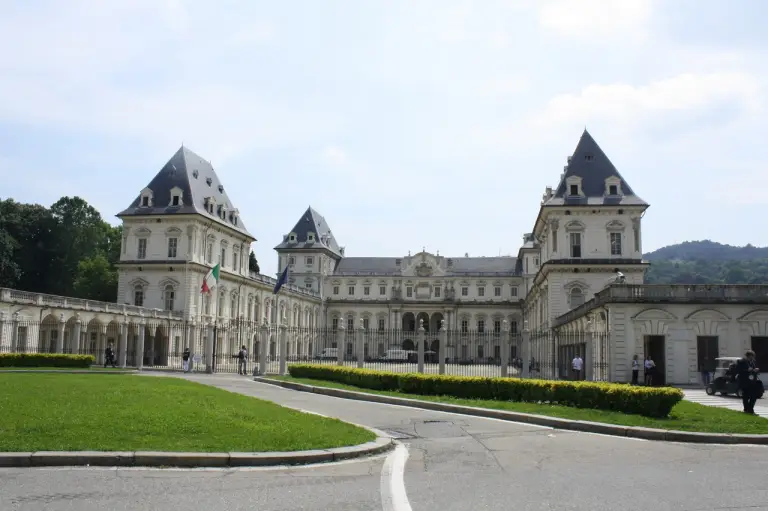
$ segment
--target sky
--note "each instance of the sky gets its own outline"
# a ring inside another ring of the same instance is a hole
[[[644,252],[687,240],[707,239],[737,245],[767,245],[768,170],[762,144],[768,132],[768,40],[763,27],[768,11],[765,0],[496,0],[298,0],[274,1],[91,0],[0,0],[0,197],[49,205],[64,195],[84,197],[112,224],[182,144],[211,162],[245,224],[258,240],[253,246],[264,273],[276,273],[275,247],[310,205],[324,215],[347,256],[401,256],[424,249],[447,256],[516,255],[524,233],[531,231],[545,187],[555,185],[585,126],[637,194],[652,205],[643,220]]]

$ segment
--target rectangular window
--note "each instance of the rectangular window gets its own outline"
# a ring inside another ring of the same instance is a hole
[[[348,289],[348,295],[353,296],[355,293],[355,287],[353,286],[349,286]]]
[[[140,259],[146,259],[147,245],[147,239],[145,238],[140,238],[138,241],[138,249],[137,258]]]
[[[369,296],[370,294],[370,287],[368,286],[364,286],[364,294],[365,296]]]
[[[176,238],[169,238],[168,241],[168,259],[172,259],[177,257],[177,253],[178,239]]]
[[[461,324],[460,325],[462,334],[463,333],[467,333],[468,331],[468,320],[461,320]]]
[[[314,261],[313,257],[309,256],[305,258],[305,261],[306,265],[311,266],[312,266]]]
[[[478,296],[483,297],[485,294],[485,288],[483,287],[479,287],[478,290]]]
[[[147,196],[143,196],[145,197],[142,197],[142,206],[144,207],[148,207],[149,205],[149,199]]]
[[[233,253],[232,266],[235,272],[237,272],[239,268],[239,255],[238,253],[233,251]]]
[[[369,320],[368,318],[364,318],[363,321],[363,327],[365,331],[369,330]]]
[[[141,307],[143,306],[144,302],[144,294],[143,289],[136,289],[134,293],[134,305]]]
[[[407,286],[409,287],[406,287],[406,295],[409,299],[410,298],[413,296],[413,289],[411,286]]]
[[[622,255],[622,235],[619,231],[610,233],[610,237],[611,255],[614,256],[618,256]]]
[[[340,293],[339,286],[333,286],[333,290],[332,291],[333,295],[338,295]]]
[[[501,297],[502,293],[502,289],[500,286],[496,286],[495,288],[494,286],[494,296],[497,297]]]
[[[347,322],[347,327],[346,327],[348,332],[353,332],[354,328],[354,318],[352,317],[348,317]]]
[[[384,296],[385,294],[386,296],[386,286],[380,286],[380,295]]]
[[[221,267],[224,267],[226,260],[226,249],[222,247],[220,253],[220,258],[219,263]]]
[[[581,233],[570,233],[570,258],[582,258],[582,246]]]
[[[609,195],[618,195],[618,189],[617,185],[610,185],[609,188]]]
[[[295,259],[292,255],[291,257],[290,255],[288,264],[291,266],[295,265]]]
[[[165,291],[164,302],[165,300],[165,310],[166,310],[170,311],[174,309],[174,305],[175,293],[173,290],[169,289]]]
[[[381,318],[378,321],[378,330],[381,331],[385,330],[385,319]]]
[[[435,287],[434,290],[434,295],[436,298],[440,298],[441,296],[441,288],[439,287]]]
[[[172,198],[172,206],[179,206],[179,197],[178,195],[174,195]]]
[[[494,320],[493,325],[493,332],[497,334],[501,332],[501,321],[499,320]]]
[[[518,295],[518,287],[514,286],[512,286],[510,290],[510,296],[513,297],[517,297]]]
[[[209,264],[211,264],[213,259],[213,244],[212,242],[208,244],[207,251],[206,259]]]
[[[462,287],[461,290],[461,295],[464,296],[468,296],[468,287]]]
[[[338,331],[338,318],[332,318],[332,330],[336,331],[337,329]]]
[[[515,334],[519,333],[518,332],[518,322],[516,321],[510,321],[510,333]]]
[[[570,195],[575,196],[575,195],[579,195],[579,189],[578,185],[574,184],[573,184],[571,185],[570,186]]]
[[[484,333],[485,331],[485,321],[483,320],[478,320],[477,324],[478,332],[479,333]]]
[[[311,289],[312,287],[312,282],[307,282],[306,281],[305,286],[307,289]]]

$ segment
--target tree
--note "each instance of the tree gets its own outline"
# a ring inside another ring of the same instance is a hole
[[[54,221],[48,209],[39,205],[18,203],[11,199],[0,201],[0,253],[0,273],[5,275],[2,281],[5,285],[35,292],[44,292],[48,289],[50,265],[53,246]]]
[[[251,272],[260,273],[260,269],[255,255],[254,251],[251,251],[249,257],[249,269]]]
[[[99,254],[83,260],[79,262],[77,272],[72,285],[73,291],[73,296],[88,299],[109,302],[116,302],[118,278],[117,272],[104,254]]]

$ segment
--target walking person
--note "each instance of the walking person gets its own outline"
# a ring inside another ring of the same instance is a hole
[[[638,385],[639,383],[638,378],[639,380],[639,370],[640,366],[637,353],[633,357],[631,366],[632,372],[632,376],[631,385]]]
[[[709,357],[705,357],[701,363],[700,371],[703,385],[706,387],[711,381],[710,375],[711,377],[711,363]]]
[[[737,382],[742,394],[743,408],[744,413],[755,414],[754,407],[757,400],[756,390],[757,384],[756,380],[758,369],[755,364],[755,354],[752,350],[748,350],[743,358],[738,361],[736,365]]]
[[[572,366],[573,376],[575,381],[581,380],[581,375],[583,368],[583,364],[584,364],[583,360],[578,352],[572,360]]]
[[[645,381],[645,386],[652,386],[653,382],[653,378],[656,368],[655,363],[650,355],[648,355],[644,363]]]
[[[116,368],[116,364],[115,355],[112,343],[109,343],[105,350],[105,355],[104,368],[111,364],[113,368]]]
[[[247,375],[247,350],[245,345],[242,345],[237,355],[238,361],[238,374],[243,375]]]
[[[189,370],[191,352],[189,347],[186,347],[183,352],[182,356],[183,364],[183,372],[187,373]]]

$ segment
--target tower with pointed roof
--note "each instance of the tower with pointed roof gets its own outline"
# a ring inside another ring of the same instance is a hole
[[[637,195],[587,130],[585,129],[572,155],[568,159],[556,188],[546,187],[530,241],[539,246],[539,256],[533,262],[538,263],[535,272],[527,272],[529,296],[526,301],[526,315],[531,323],[530,328],[545,328],[555,318],[582,304],[607,285],[620,280],[629,284],[641,284],[647,264],[642,261],[641,219],[649,205]]]
[[[251,274],[248,263],[251,245],[256,239],[249,231],[210,162],[182,145],[128,207],[117,215],[123,221],[123,235],[119,271],[118,302],[127,304],[169,310],[184,311],[188,320],[196,319],[203,322],[242,318],[259,321],[282,320],[289,308],[286,301],[282,315],[273,314],[271,293],[275,280],[262,275]],[[293,299],[319,305],[319,294],[286,286],[283,300]],[[211,293],[201,293],[202,278],[218,263],[220,270],[219,285]]]
[[[277,273],[279,275],[287,265],[289,269],[289,281],[297,286],[316,291],[322,294],[325,277],[333,273],[337,263],[344,257],[344,248],[339,246],[325,218],[310,206],[299,219],[291,231],[283,236],[283,241],[274,248],[279,253]]]

